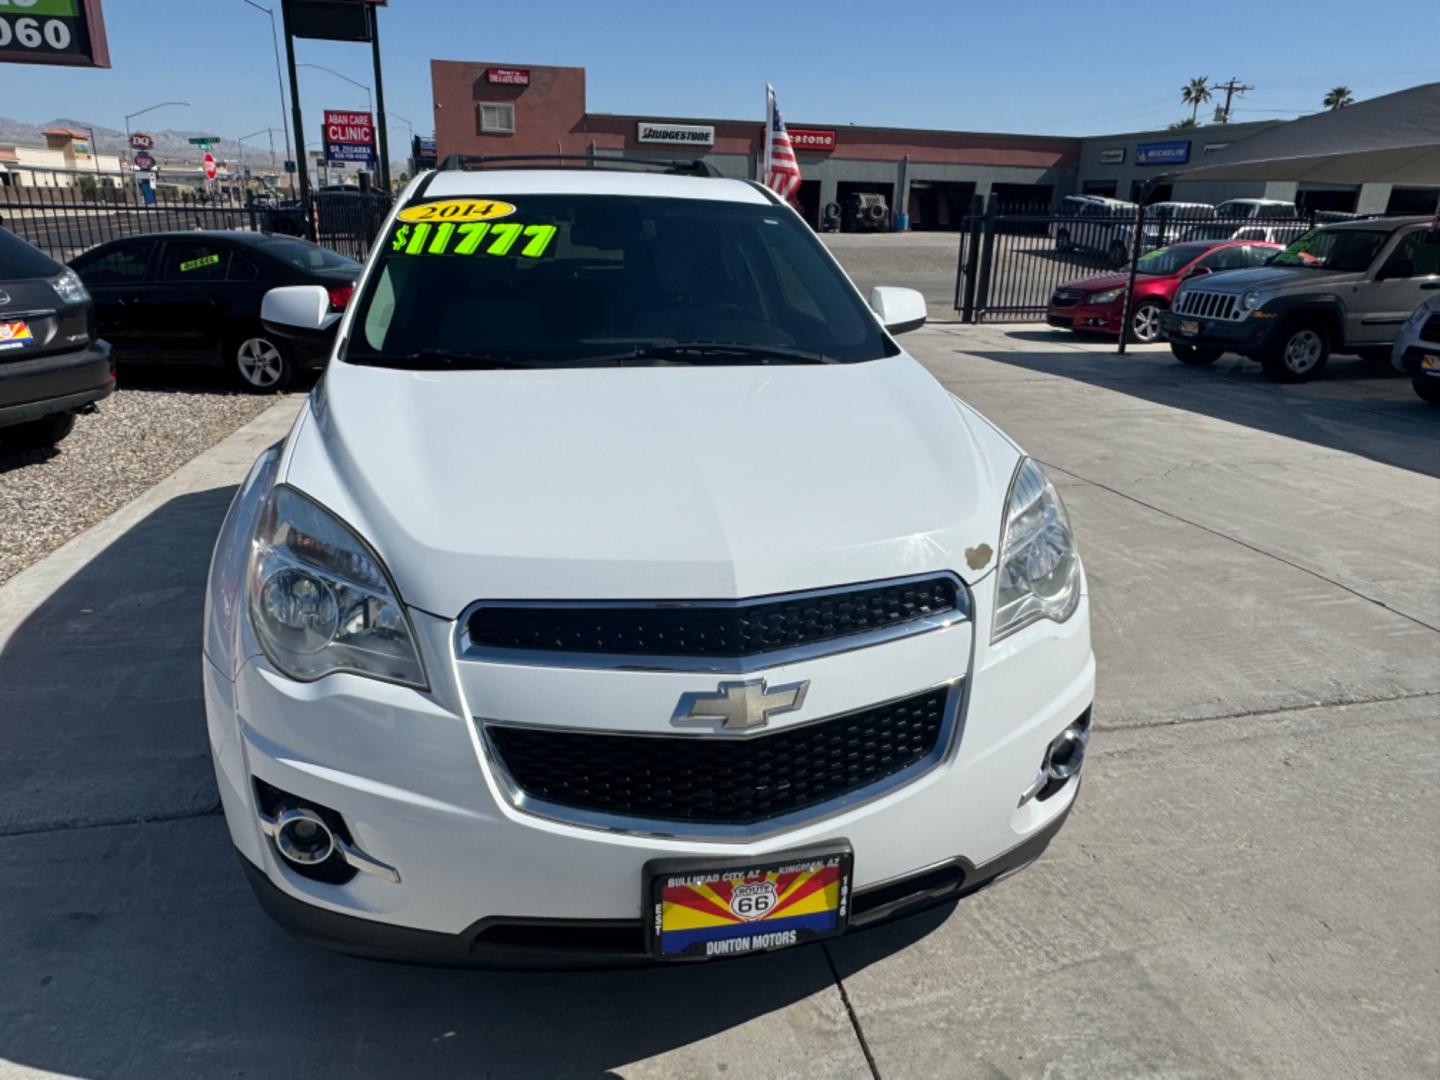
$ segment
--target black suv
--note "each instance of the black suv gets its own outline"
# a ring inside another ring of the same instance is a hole
[[[96,338],[95,306],[77,274],[5,229],[0,227],[0,444],[10,449],[52,446],[70,434],[76,413],[94,411],[94,403],[113,392],[114,376],[109,344]]]

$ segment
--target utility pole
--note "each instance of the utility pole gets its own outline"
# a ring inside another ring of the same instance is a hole
[[[1230,122],[1231,105],[1232,97],[1236,95],[1242,95],[1246,92],[1255,89],[1255,86],[1242,84],[1233,76],[1227,83],[1214,86],[1215,90],[1225,90],[1225,105],[1217,110],[1216,120],[1221,123],[1226,123]]]

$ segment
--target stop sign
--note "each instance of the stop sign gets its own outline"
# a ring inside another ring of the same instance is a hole
[[[203,159],[204,171],[207,180],[215,180],[217,171],[214,156],[209,152],[205,152]]]

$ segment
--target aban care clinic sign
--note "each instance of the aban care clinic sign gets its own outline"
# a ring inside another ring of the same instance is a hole
[[[324,114],[324,154],[327,162],[360,162],[371,163],[375,162],[373,120],[369,112],[336,111],[326,110]]]
[[[699,146],[714,146],[715,130],[713,126],[705,125],[690,125],[645,121],[640,121],[637,125],[637,141],[643,143],[654,143]]]

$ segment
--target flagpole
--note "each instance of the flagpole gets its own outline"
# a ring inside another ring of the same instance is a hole
[[[773,86],[766,83],[766,97],[765,120],[763,134],[763,146],[759,182],[768,185],[772,162],[771,155],[771,134],[773,126],[774,93]]]

